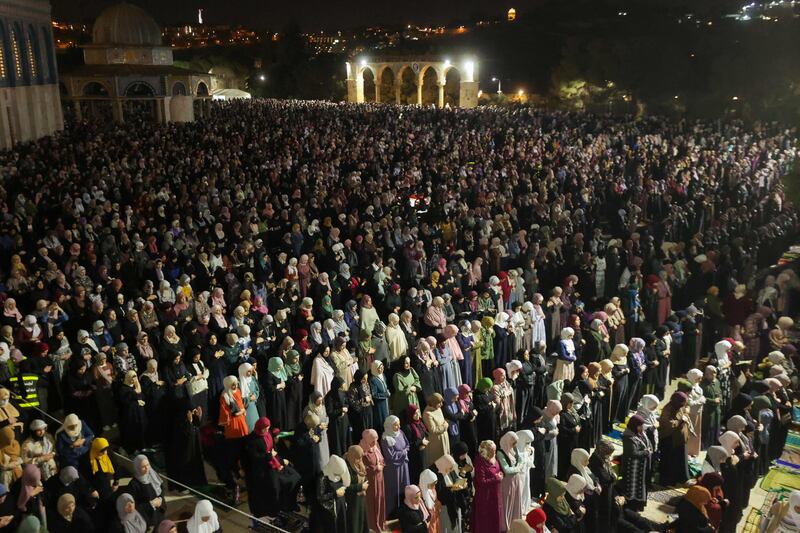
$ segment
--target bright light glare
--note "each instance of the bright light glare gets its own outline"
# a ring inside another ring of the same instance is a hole
[[[360,62],[361,66],[366,66],[367,64],[367,60],[362,58]]]
[[[262,75],[259,76],[259,78],[261,81],[265,81],[266,80],[266,76],[262,74]]]
[[[734,101],[738,101],[739,99],[739,97],[737,96],[733,96],[732,99]]]
[[[524,95],[524,90],[520,89],[518,92],[519,97]]]

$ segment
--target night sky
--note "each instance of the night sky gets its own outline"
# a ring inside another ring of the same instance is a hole
[[[494,17],[501,16],[507,8],[513,6],[519,9],[524,2],[505,0],[490,2],[475,0],[292,0],[285,1],[268,0],[130,0],[148,10],[160,24],[193,23],[197,20],[197,8],[204,8],[204,22],[208,24],[242,24],[252,27],[279,30],[291,21],[296,21],[306,31],[324,29],[344,29],[375,24],[441,24],[467,18],[476,13]],[[92,21],[104,7],[115,4],[119,0],[52,0],[54,19],[74,22]]]

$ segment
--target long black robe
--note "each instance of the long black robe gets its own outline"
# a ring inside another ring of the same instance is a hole
[[[628,368],[627,361],[623,364],[614,364],[612,368],[612,376],[614,380],[612,393],[611,408],[613,413],[612,422],[624,422],[628,414]]]
[[[125,490],[133,496],[137,510],[147,522],[149,527],[157,527],[165,517],[166,511],[166,498],[163,491],[164,487],[162,484],[161,490],[157,494],[152,484],[144,484],[135,478],[132,478]],[[154,509],[150,502],[157,497],[162,497],[162,503],[159,508]]]
[[[186,413],[172,421],[170,444],[166,451],[167,472],[170,477],[185,485],[196,488],[201,487],[207,484],[200,440],[200,432],[201,421],[199,417],[193,415],[191,422],[187,418]],[[176,486],[177,490],[182,490],[181,486]]]
[[[425,522],[421,508],[415,510],[410,508],[403,502],[398,509],[398,517],[400,524],[400,531],[403,533],[428,533],[428,528],[427,523]]]
[[[296,427],[302,422],[303,398],[307,398],[303,393],[303,383],[298,379],[297,375],[290,375],[285,383],[286,386],[283,392],[286,403],[286,413],[287,419],[285,427],[290,428]]]
[[[494,327],[495,334],[493,343],[494,353],[494,368],[505,368],[506,363],[510,362],[513,358],[514,335],[509,333],[507,329],[498,327],[496,324]]]
[[[596,479],[596,483],[601,489],[600,494],[594,496],[595,513],[594,516],[595,522],[593,525],[595,530],[606,533],[615,533],[616,529],[616,513],[615,491],[614,486],[616,478],[610,466],[606,465],[598,455],[594,454],[589,458],[589,468]]]
[[[348,407],[347,397],[346,393],[339,388],[343,382],[337,375],[332,382],[332,387],[325,398],[325,407],[329,420],[328,432],[327,432],[330,454],[334,454],[341,457],[346,451],[350,443],[350,429],[348,416],[344,409]]]
[[[517,419],[521,422],[527,420],[530,408],[534,406],[534,391],[536,376],[533,364],[529,359],[521,361],[522,368],[515,382],[516,394],[516,405]]]
[[[473,395],[475,408],[478,412],[477,421],[478,441],[489,440],[497,441],[498,437],[498,432],[497,427],[498,423],[497,416],[497,406],[491,403],[494,397],[489,393],[485,393],[477,391]]]
[[[143,399],[142,394],[135,391],[132,387],[125,385],[121,385],[117,392],[117,398],[118,406],[120,435],[123,448],[130,454],[145,448],[145,441],[147,425],[147,418],[144,406],[139,404],[139,400]]]
[[[166,394],[166,387],[153,382],[146,375],[141,378],[140,383],[142,391],[142,395],[145,402],[145,411],[148,421],[145,439],[146,443],[150,446],[157,444],[166,443],[170,433],[163,430],[169,425],[166,423],[167,417],[167,413],[165,400]]]
[[[265,516],[275,516],[281,511],[289,512],[295,509],[300,483],[300,475],[292,466],[284,465],[279,472],[273,468],[272,454],[268,451],[264,438],[260,435],[253,433],[245,437],[242,449],[242,461],[245,472],[245,477],[248,493],[248,503],[251,514],[258,517]]]
[[[262,381],[266,395],[267,415],[270,420],[273,427],[283,430],[289,430],[295,426],[288,426],[288,417],[286,395],[287,388],[281,389],[276,388],[282,381],[270,372],[266,372],[263,376]]]
[[[311,532],[316,533],[349,533],[347,529],[347,517],[346,496],[337,496],[336,491],[344,485],[341,481],[333,482],[325,476],[319,476],[316,482],[315,500],[313,510],[311,514]]]
[[[347,533],[370,533],[367,522],[366,503],[363,484],[359,482],[357,473],[348,462],[347,466],[351,477],[351,481],[350,485],[346,487],[345,497],[347,505]]]
[[[579,424],[579,418],[572,412],[564,410],[560,415],[560,420],[558,426],[559,432],[557,436],[558,452],[558,478],[564,480],[568,479],[566,474],[570,465],[572,452],[578,445],[579,433],[576,431]]]

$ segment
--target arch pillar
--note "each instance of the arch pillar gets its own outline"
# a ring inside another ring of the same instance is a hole
[[[380,95],[381,84],[379,83],[375,83],[374,92],[375,90],[375,103],[380,103],[381,100]]]
[[[478,94],[479,90],[477,81],[467,81],[461,80],[459,86],[459,107],[466,108],[475,108],[478,104]]]
[[[113,101],[112,113],[114,121],[121,123],[125,122],[124,121],[124,113],[123,104],[123,100],[118,98]]]
[[[396,104],[400,104],[401,102],[402,84],[401,80],[399,80],[396,78],[394,83],[395,101]]]
[[[82,115],[81,103],[80,100],[75,100],[73,103],[74,110],[77,121],[82,121],[83,116]]]
[[[437,103],[438,108],[444,108],[444,94],[445,84],[441,82],[437,83],[438,92],[438,96]]]

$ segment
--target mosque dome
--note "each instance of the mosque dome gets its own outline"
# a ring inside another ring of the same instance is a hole
[[[107,8],[99,15],[94,24],[93,31],[93,45],[100,45],[158,46],[162,45],[161,31],[160,27],[149,13],[137,6],[129,3],[123,2]]]

